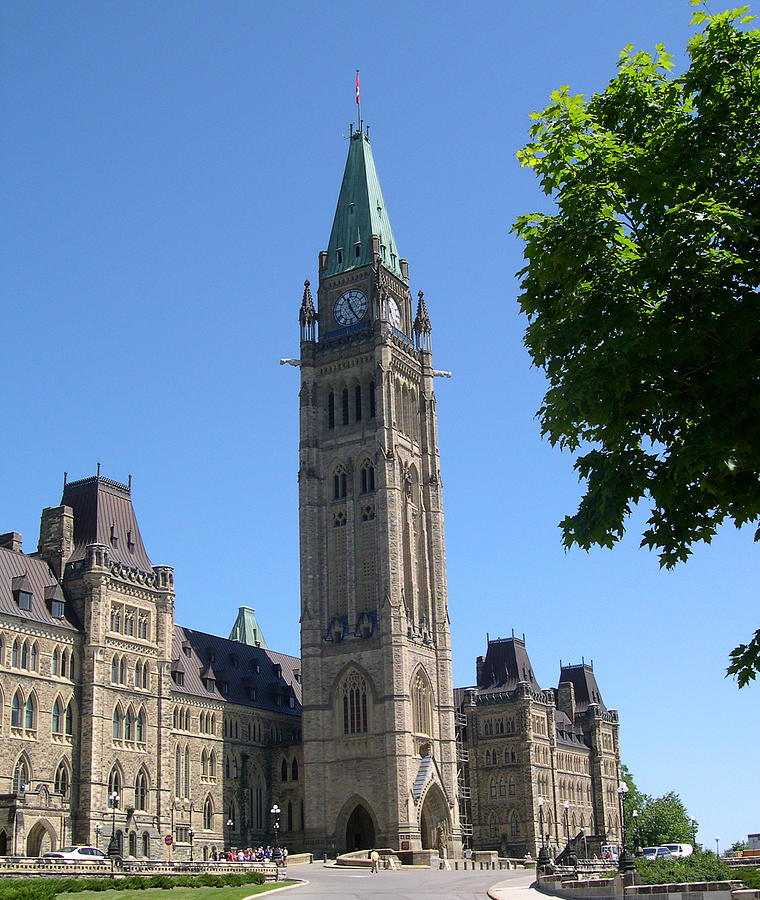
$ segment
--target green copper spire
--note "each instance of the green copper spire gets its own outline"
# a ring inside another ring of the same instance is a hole
[[[402,278],[398,254],[375,166],[368,135],[361,130],[351,134],[347,161],[327,251],[328,255],[327,264],[321,276],[331,276],[372,264],[372,236],[378,237],[381,263],[397,277]]]
[[[235,641],[252,646],[256,646],[267,649],[267,645],[255,616],[255,612],[252,608],[241,606],[235,623],[229,637],[230,640]]]

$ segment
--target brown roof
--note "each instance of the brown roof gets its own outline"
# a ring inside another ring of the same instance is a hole
[[[72,507],[74,515],[74,549],[71,561],[84,558],[86,545],[98,542],[108,547],[110,558],[115,562],[147,572],[152,572],[152,564],[145,550],[132,504],[130,487],[97,475],[96,476],[65,484],[61,504]]]
[[[80,630],[68,603],[65,604],[65,618],[61,619],[53,617],[48,601],[53,599],[52,594],[64,598],[55,577],[45,562],[18,552],[0,548],[0,613],[69,630]],[[32,594],[30,609],[24,610],[20,608],[13,595],[14,581],[17,587],[21,587]]]
[[[519,682],[527,682],[535,692],[542,690],[534,676],[524,640],[512,636],[512,638],[489,640],[487,652],[478,673],[478,687],[479,691],[497,689],[513,690]]]
[[[219,701],[224,701],[296,716],[301,716],[300,659],[265,648],[252,646],[210,634],[176,626],[174,630],[172,649],[172,669],[184,672],[183,685],[173,684],[173,691]],[[203,681],[208,675],[216,680],[213,690],[208,690]],[[288,705],[291,695],[294,699],[294,707]],[[251,699],[254,688],[256,699]]]
[[[562,666],[559,681],[572,683],[574,688],[574,695],[577,713],[584,713],[590,704],[597,704],[602,712],[606,712],[607,708],[602,700],[592,666],[584,663],[579,665],[570,665]]]

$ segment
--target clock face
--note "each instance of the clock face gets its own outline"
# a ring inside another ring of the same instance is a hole
[[[388,301],[388,311],[391,324],[396,328],[400,328],[401,322],[401,314],[397,303],[394,298],[390,297]]]
[[[334,316],[335,320],[339,325],[346,326],[358,323],[364,316],[368,307],[368,302],[366,294],[356,288],[345,292],[339,297],[334,306]]]

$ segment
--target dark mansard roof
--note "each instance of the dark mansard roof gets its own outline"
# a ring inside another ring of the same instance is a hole
[[[150,573],[153,568],[142,540],[131,500],[131,487],[98,475],[65,484],[61,504],[72,508],[74,517],[74,547],[71,562],[85,558],[85,549],[88,544],[97,543],[107,546],[112,561]]]
[[[528,656],[524,639],[515,638],[514,634],[511,638],[489,640],[486,656],[478,660],[478,691],[512,690],[521,682],[526,682],[535,692],[541,689],[533,673],[531,662]]]
[[[597,704],[601,712],[608,712],[602,699],[593,670],[593,665],[583,663],[578,665],[567,665],[561,666],[559,683],[568,682],[573,684],[576,711],[581,714],[585,712],[591,704]]]
[[[295,716],[301,716],[301,702],[300,659],[270,650],[175,625],[172,649],[173,691],[207,699],[213,699]],[[176,677],[180,671],[183,677]]]

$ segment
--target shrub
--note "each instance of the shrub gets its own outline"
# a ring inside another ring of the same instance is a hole
[[[694,882],[726,881],[734,879],[732,872],[724,862],[711,853],[696,853],[682,859],[636,860],[636,867],[641,877],[643,884],[676,884]]]
[[[754,867],[748,866],[732,869],[732,877],[743,882],[747,888],[757,889],[760,888],[760,870]]]

